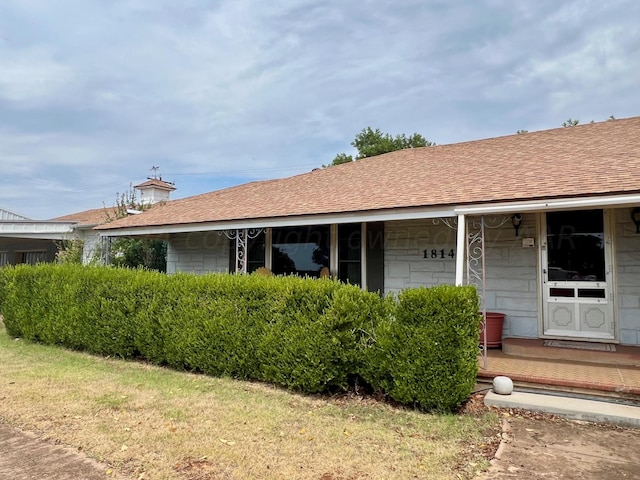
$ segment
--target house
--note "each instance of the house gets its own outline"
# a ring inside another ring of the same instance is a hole
[[[100,256],[103,250],[101,243],[104,240],[94,228],[117,217],[116,207],[103,207],[83,211],[46,220],[33,220],[7,210],[0,209],[0,266],[24,263],[31,264],[54,261],[61,241],[78,240],[83,241],[83,263],[90,263]],[[176,189],[174,185],[161,179],[152,178],[134,187],[140,195],[140,203],[146,206],[168,201],[170,192]]]
[[[0,208],[0,266],[24,263],[31,264],[54,261],[57,250],[56,242],[66,239],[72,232],[72,224],[68,222],[44,221],[34,220],[22,215]]]
[[[317,277],[326,267],[336,278],[389,294],[408,287],[471,283],[477,285],[486,309],[505,313],[504,337],[559,339],[640,345],[640,117],[598,123],[439,146],[403,150],[281,179],[255,182],[182,199],[96,228],[104,236],[139,236],[168,239],[168,272],[250,272],[263,265],[277,274],[295,273]]]
[[[84,241],[82,259],[83,263],[87,264],[100,258],[102,252],[100,235],[93,228],[106,222],[112,218],[116,218],[116,210],[112,207],[101,207],[103,208],[91,209],[54,218],[52,221],[57,222],[68,222],[72,223],[72,233],[66,238]]]

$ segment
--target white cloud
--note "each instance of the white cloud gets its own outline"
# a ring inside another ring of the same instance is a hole
[[[634,85],[640,74],[637,52],[640,34],[635,25],[640,9],[634,1],[506,2],[495,0],[460,3],[441,1],[290,1],[224,0],[219,2],[152,0],[61,0],[57,2],[6,0],[0,6],[0,143],[0,206],[24,211],[43,209],[39,217],[63,214],[76,209],[78,191],[83,195],[82,207],[98,206],[149,173],[150,165],[160,165],[163,172],[176,174],[178,196],[211,189],[226,182],[294,174],[329,162],[337,152],[348,151],[355,133],[369,125],[394,133],[421,133],[431,140],[442,143],[555,126],[570,116],[587,120],[640,114],[640,97]],[[7,185],[32,185],[31,178],[48,179],[59,183],[38,183],[38,192],[52,192],[49,203],[22,196],[18,205],[2,194]]]
[[[71,68],[53,59],[51,54],[42,48],[29,48],[10,51],[0,48],[0,62],[2,66],[2,73],[0,77],[0,98],[12,102],[20,103],[26,107],[45,106],[60,101],[60,96],[69,94],[73,79],[73,72]]]

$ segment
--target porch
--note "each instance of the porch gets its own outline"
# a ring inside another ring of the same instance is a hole
[[[605,351],[547,346],[539,339],[508,339],[503,340],[502,349],[489,349],[487,368],[483,368],[483,360],[479,357],[478,383],[483,384],[490,384],[494,376],[505,375],[512,379],[517,390],[540,390],[566,392],[578,395],[607,398],[640,403],[640,347],[615,345],[615,351]]]

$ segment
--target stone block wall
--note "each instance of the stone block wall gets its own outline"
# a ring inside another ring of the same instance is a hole
[[[627,208],[615,209],[612,219],[614,223],[614,253],[616,260],[615,268],[617,288],[617,295],[613,298],[617,306],[620,340],[620,344],[633,345],[640,345],[640,234],[636,233],[636,228],[631,219],[631,209]]]
[[[506,314],[503,337],[539,338],[538,309],[539,301],[538,243],[535,214],[524,214],[518,237],[510,221],[498,229],[487,228],[485,237],[486,267],[486,301],[488,310],[501,312]],[[535,247],[523,247],[522,238],[534,238]]]
[[[516,237],[511,221],[497,229],[487,229],[485,237],[486,273],[486,301],[488,310],[503,312],[507,315],[504,327],[504,336],[531,338],[538,338],[538,285],[537,248],[522,248],[522,237],[536,237],[536,218],[534,214],[524,215],[519,237]],[[451,251],[456,252],[456,231],[441,223],[434,225],[432,220],[385,222],[385,293],[396,293],[405,288],[455,283],[455,257],[450,256]]]
[[[102,240],[98,233],[92,230],[82,232],[82,234],[77,237],[84,241],[82,260],[83,264],[90,264],[100,259],[102,244]]]
[[[384,258],[385,276],[384,282],[386,294],[392,292],[396,293],[403,289],[444,284],[453,284],[455,280],[455,257],[448,256],[451,251],[456,252],[456,231],[443,224],[433,225],[432,220],[385,222]],[[435,257],[431,256],[435,249]]]
[[[202,274],[213,272],[223,273],[229,271],[229,241],[226,236],[217,232],[199,232],[193,233],[172,235],[168,241],[167,254],[167,273],[184,272]]]

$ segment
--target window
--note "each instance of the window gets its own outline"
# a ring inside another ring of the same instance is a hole
[[[313,226],[309,227],[291,227],[272,229],[272,273],[277,274],[294,274],[312,277],[319,277],[322,269],[329,266],[330,237],[329,226]]]
[[[264,232],[261,232],[256,238],[248,239],[247,248],[247,261],[246,265],[247,269],[247,273],[251,273],[255,271],[259,268],[265,266],[265,254],[266,236]],[[229,272],[235,272],[236,266],[236,240],[234,239],[229,242]]]
[[[28,251],[26,252],[16,252],[16,264],[27,264],[34,265],[38,263],[46,262],[47,258],[47,251]]]
[[[338,225],[338,279],[343,282],[362,286],[362,268],[361,264],[362,248],[362,228],[359,222],[354,224],[344,224]]]
[[[0,254],[0,267],[5,266],[8,264],[8,252],[4,251],[1,251]]]
[[[255,238],[248,240],[247,249],[247,272],[250,273],[260,268],[265,266],[266,233],[262,232]]]
[[[602,210],[586,210],[584,211],[556,212],[547,212],[547,233],[549,280],[554,281],[605,281],[604,222]]]

